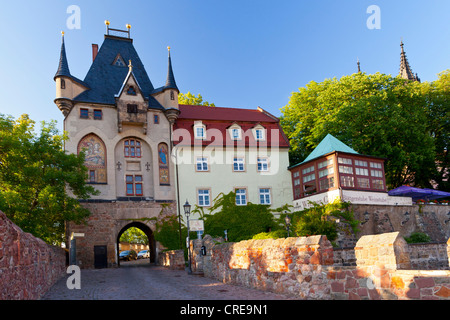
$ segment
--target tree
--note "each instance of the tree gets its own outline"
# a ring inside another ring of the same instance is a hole
[[[147,236],[143,231],[138,228],[134,227],[130,227],[132,228],[127,229],[121,236],[119,240],[120,242],[124,242],[136,244],[143,244],[148,245],[149,241]]]
[[[55,122],[43,123],[39,134],[34,133],[35,122],[29,119],[28,115],[24,115],[16,120],[10,117],[0,114],[0,209],[16,224],[23,230],[32,234],[51,244],[59,244],[64,241],[65,227],[65,221],[80,223],[89,215],[89,211],[80,205],[79,199],[87,199],[96,192],[94,188],[86,184],[87,170],[84,164],[84,155],[82,151],[79,155],[67,154],[63,149],[63,143],[67,137],[58,133]]]
[[[434,104],[430,99],[435,99],[435,95],[430,95],[427,99],[423,92],[424,84],[378,73],[371,75],[358,73],[338,79],[328,79],[320,83],[312,82],[292,94],[288,104],[282,110],[281,123],[285,132],[291,140],[290,161],[294,164],[304,160],[328,133],[330,133],[360,153],[386,158],[386,178],[389,189],[406,184],[426,187],[430,185],[429,181],[436,169],[435,165],[436,153],[435,138],[430,132],[428,121],[430,117],[428,109],[436,111]],[[448,105],[448,90],[443,99],[443,103]]]
[[[215,107],[214,103],[210,103],[206,101],[203,101],[203,97],[199,94],[196,96],[189,92],[186,94],[180,93],[178,97],[178,100],[179,104],[192,105],[198,105]]]

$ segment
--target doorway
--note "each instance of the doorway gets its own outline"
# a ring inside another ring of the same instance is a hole
[[[107,268],[107,246],[105,245],[101,245],[103,246],[94,246],[94,267],[97,268]]]
[[[149,226],[143,223],[134,221],[128,224],[123,227],[118,234],[117,239],[116,246],[117,244],[117,252],[120,256],[120,249],[119,245],[120,243],[120,239],[124,232],[133,227],[138,229],[142,231],[147,237],[148,238],[149,254],[150,252],[149,258],[147,258],[149,263],[154,263],[156,260],[156,243],[154,238],[153,233]],[[120,259],[118,256],[118,264],[120,267]]]

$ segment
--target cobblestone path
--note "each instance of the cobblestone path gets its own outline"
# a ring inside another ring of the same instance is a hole
[[[185,271],[171,270],[139,261],[125,262],[120,268],[116,268],[81,270],[81,289],[68,289],[66,283],[68,275],[57,282],[41,300],[296,300],[294,297],[251,289],[239,286],[229,285],[207,278],[195,275],[188,275]]]

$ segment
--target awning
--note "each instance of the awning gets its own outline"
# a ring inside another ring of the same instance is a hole
[[[388,192],[388,196],[398,196],[411,197],[415,201],[421,199],[427,200],[431,200],[443,198],[450,197],[450,193],[438,190],[425,188],[424,189],[406,186],[401,186]]]

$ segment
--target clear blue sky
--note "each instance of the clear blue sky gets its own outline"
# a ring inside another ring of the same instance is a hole
[[[287,104],[291,93],[313,80],[317,82],[357,72],[356,59],[360,58],[362,71],[369,73],[379,72],[398,75],[400,58],[400,39],[404,40],[406,53],[413,71],[417,72],[422,81],[437,80],[437,73],[450,68],[450,0],[419,1],[415,0],[323,0],[319,1],[291,0],[270,1],[260,0],[184,0],[158,1],[150,0],[118,1],[32,0],[26,1],[9,1],[2,4],[0,14],[1,51],[0,112],[17,117],[26,112],[36,121],[54,119],[62,129],[63,116],[54,103],[55,89],[53,78],[58,66],[61,38],[60,30],[64,30],[69,65],[72,75],[83,80],[92,62],[91,43],[102,44],[105,31],[104,19],[110,20],[112,28],[125,29],[125,24],[130,23],[135,46],[155,88],[164,85],[167,71],[167,46],[171,46],[172,59],[176,80],[181,92],[201,93],[206,100],[220,106],[247,108],[262,107],[277,116],[281,115],[280,108]],[[366,22],[371,15],[365,12],[370,5],[377,5],[381,11],[381,29],[368,30]],[[79,5],[81,16],[80,29],[68,29],[66,20],[72,15],[66,12],[70,5]]]

